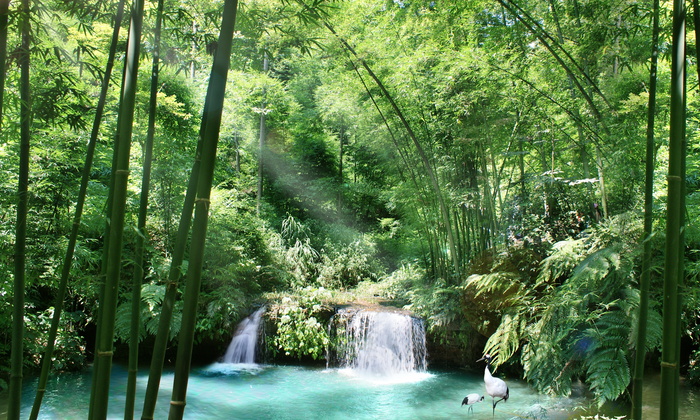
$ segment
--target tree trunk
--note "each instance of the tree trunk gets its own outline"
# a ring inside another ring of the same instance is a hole
[[[257,195],[256,212],[259,217],[260,211],[261,206],[263,189],[264,151],[264,147],[266,135],[266,129],[265,120],[266,116],[265,107],[265,88],[263,88],[263,100],[261,103],[260,115],[259,134],[258,163]],[[266,52],[263,61],[263,70],[267,75],[268,67],[268,60]]]
[[[4,104],[5,73],[7,50],[8,17],[9,6],[10,0],[0,0],[0,127],[2,127],[2,120]]]
[[[646,137],[645,186],[644,227],[642,269],[640,284],[640,297],[634,368],[632,383],[631,419],[642,420],[642,415],[644,364],[645,360],[650,281],[651,281],[651,239],[653,224],[653,187],[655,160],[654,132],[657,74],[659,27],[659,0],[654,0],[653,11],[652,46]],[[698,0],[693,0],[696,19],[700,20],[698,13]],[[696,21],[696,32],[700,30]]]
[[[343,165],[344,153],[345,131],[344,127],[341,127],[338,134],[339,140],[339,160],[338,183],[337,210],[338,215],[342,212],[343,202],[343,186],[344,182]]]
[[[16,222],[15,259],[13,293],[12,345],[11,354],[11,366],[8,405],[8,420],[15,420],[20,418],[23,371],[24,308],[26,248],[26,237],[30,151],[31,107],[30,84],[30,4],[29,0],[22,0],[20,21],[21,27],[21,50],[19,59],[20,69],[20,137],[17,216]]]
[[[30,420],[37,419],[45,392],[51,367],[56,337],[62,311],[76,243],[91,173],[92,165],[100,127],[106,101],[110,78],[113,70],[119,31],[123,15],[124,1],[119,2],[115,16],[115,23],[106,65],[90,138],[87,148],[85,164],[83,170],[80,189],[78,194],[72,229],[63,263],[60,282],[57,293],[51,325],[47,340],[47,346],[42,359],[41,372],[37,388],[37,392],[30,416]]]
[[[201,167],[197,188],[197,197],[195,201],[195,216],[192,233],[192,239],[187,278],[186,292],[181,326],[169,416],[169,420],[178,420],[183,418],[194,337],[203,262],[208,215],[210,204],[210,195],[213,179],[226,84],[230,61],[230,57],[237,9],[238,0],[227,0],[224,5],[223,20],[210,78],[206,101],[208,112],[202,116],[206,118],[202,142]]]
[[[660,411],[662,419],[674,420],[678,418],[679,350],[678,346],[680,309],[678,305],[679,301],[678,284],[682,271],[679,266],[679,256],[683,249],[681,234],[683,216],[682,197],[684,180],[683,167],[683,157],[685,114],[685,2],[681,0],[674,0],[673,6],[672,69],[670,115],[669,157],[665,268],[664,285],[662,358],[661,363],[661,388]]]
[[[94,401],[90,415],[90,419],[105,419],[107,415],[109,390],[113,352],[114,329],[121,265],[122,245],[128,182],[130,150],[135,106],[143,13],[144,0],[135,0],[132,5],[131,21],[128,40],[123,92],[120,102],[120,108],[118,122],[118,153],[113,171],[115,176],[113,189],[111,193],[112,199],[107,264],[104,292],[100,303],[99,340],[95,351],[98,361],[94,369],[95,380],[93,389]]]
[[[603,164],[602,159],[602,152],[599,144],[596,144],[596,164],[598,172],[599,186],[602,210],[603,210],[603,218],[607,218],[608,216],[607,199],[605,186],[606,184],[605,180]]]

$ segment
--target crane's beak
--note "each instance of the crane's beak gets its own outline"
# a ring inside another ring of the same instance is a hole
[[[477,362],[484,361],[485,359],[485,357],[483,357],[479,359],[475,362]]]

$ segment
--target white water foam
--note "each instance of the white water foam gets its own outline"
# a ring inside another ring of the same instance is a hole
[[[222,360],[224,363],[235,364],[255,364],[255,359],[256,347],[258,340],[258,332],[262,315],[266,307],[263,306],[242,321],[240,322],[234,335]]]
[[[425,331],[422,320],[403,313],[396,312],[361,310],[352,311],[338,311],[337,328],[345,333],[341,341],[345,343],[337,350],[342,374],[372,383],[381,384],[410,383],[421,381],[432,376],[426,372],[426,346]]]

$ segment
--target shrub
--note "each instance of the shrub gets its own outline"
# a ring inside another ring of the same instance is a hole
[[[330,293],[323,288],[314,288],[308,287],[299,291],[298,295],[293,297],[289,296],[283,297],[280,303],[270,312],[275,324],[277,332],[270,344],[269,349],[275,356],[282,353],[286,356],[301,359],[309,356],[315,360],[323,358],[329,342],[329,337],[326,326],[321,316],[326,310],[323,305],[323,300],[330,297]]]

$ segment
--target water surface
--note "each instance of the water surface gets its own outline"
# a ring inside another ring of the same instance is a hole
[[[554,398],[538,394],[525,383],[511,378],[505,378],[510,388],[510,400],[498,404],[495,415],[492,417],[490,397],[474,405],[473,414],[468,414],[466,406],[461,406],[461,401],[468,392],[484,393],[482,375],[456,371],[439,371],[417,372],[391,376],[361,374],[352,369],[330,369],[289,366],[226,364],[222,363],[194,369],[190,378],[185,419],[219,420],[308,419],[328,420],[367,419],[453,419],[457,418],[480,419],[564,419],[577,418],[576,408],[587,404],[583,398]],[[56,375],[50,380],[40,419],[70,420],[87,418],[91,371]],[[126,369],[115,364],[110,392],[109,419],[122,419],[126,387]],[[685,389],[681,398],[681,420],[700,419],[700,407],[696,391]],[[173,374],[170,370],[163,375],[155,419],[166,419],[172,386]],[[655,378],[651,377],[645,389],[644,419],[658,419],[658,389]],[[26,380],[23,398],[22,418],[28,418],[37,380]],[[148,375],[145,368],[138,378],[138,389],[136,418],[139,418]],[[0,397],[0,418],[4,418],[6,404],[6,395]]]

